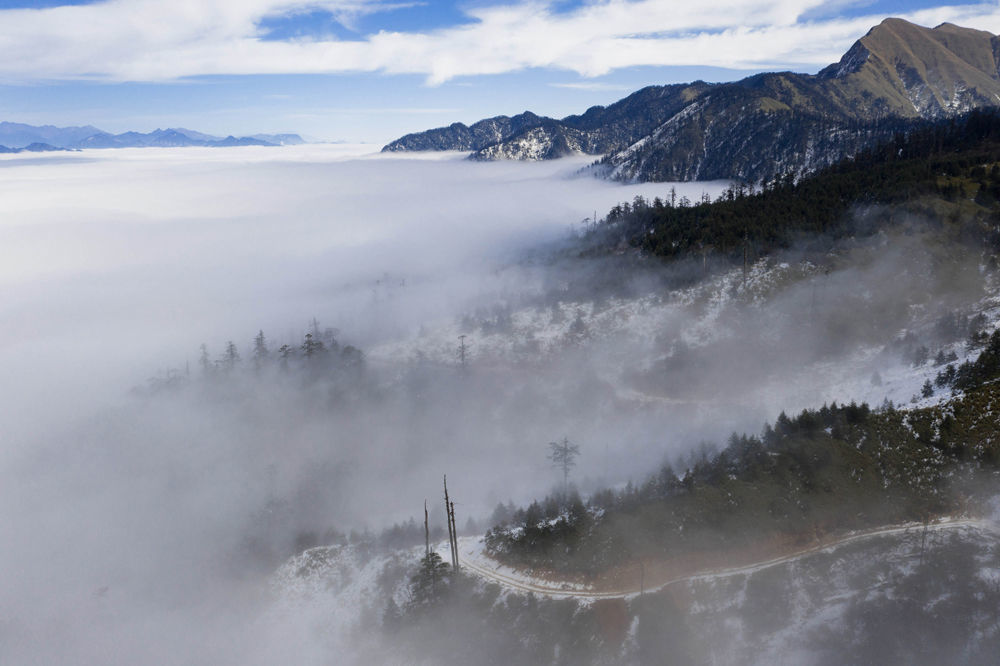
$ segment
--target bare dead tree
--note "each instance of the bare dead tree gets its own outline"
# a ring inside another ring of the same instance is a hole
[[[444,474],[444,490],[446,514],[449,536],[449,543],[453,567],[457,570],[457,544],[453,521],[453,504],[450,500],[447,487],[447,478]]]
[[[449,519],[451,523],[451,530],[453,535],[452,548],[453,566],[456,571],[459,567],[459,560],[457,538],[457,524],[455,518],[455,506],[452,500],[450,507]]]
[[[448,491],[447,486],[447,477],[448,476],[444,475],[444,496],[448,531],[449,545],[451,547],[452,539],[450,515],[450,503]]]

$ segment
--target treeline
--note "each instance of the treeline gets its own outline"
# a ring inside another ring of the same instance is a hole
[[[557,495],[523,509],[500,506],[494,514],[497,524],[487,532],[487,547],[493,555],[510,564],[590,576],[642,557],[671,558],[752,548],[767,543],[809,543],[825,534],[925,519],[961,508],[974,485],[961,486],[954,481],[1000,470],[1000,386],[1000,334],[995,332],[977,359],[961,365],[954,385],[967,393],[944,405],[904,411],[887,402],[875,410],[866,404],[827,405],[792,416],[783,413],[759,435],[733,434],[721,451],[705,445],[680,468],[667,464],[638,484],[595,492],[585,503],[577,496]]]
[[[299,344],[284,343],[276,348],[260,329],[254,337],[250,346],[242,351],[234,341],[230,340],[224,345],[222,353],[214,356],[206,344],[201,345],[198,351],[196,374],[205,380],[219,381],[243,375],[248,371],[258,374],[276,370],[285,373],[295,373],[311,379],[318,379],[338,371],[357,371],[363,368],[365,359],[362,351],[353,345],[342,345],[337,339],[338,329],[328,327],[321,329],[318,321],[314,318]],[[148,379],[146,387],[134,389],[134,393],[149,394],[180,388],[189,384],[194,377],[189,362],[182,368],[172,368]]]
[[[975,360],[966,361],[957,367],[950,365],[937,375],[935,383],[940,387],[951,386],[954,390],[968,392],[994,381],[1000,377],[1000,330],[997,330],[989,337],[984,349]]]
[[[423,544],[425,539],[424,524],[418,524],[412,517],[405,521],[396,523],[377,532],[373,532],[366,528],[362,530],[351,529],[348,533],[331,527],[324,531],[305,530],[296,534],[292,554],[301,552],[311,548],[323,546],[352,546],[366,557],[378,553],[388,553]],[[429,535],[432,542],[439,542],[445,538],[445,531],[441,526],[430,528]]]
[[[336,338],[337,329],[327,327],[321,330],[318,322],[314,319],[310,325],[310,330],[305,333],[300,344],[283,344],[274,350],[261,329],[255,336],[249,354],[253,369],[258,371],[275,364],[282,370],[297,369],[321,370],[340,365],[345,366],[358,365],[363,362],[363,353],[352,345],[342,346]],[[199,364],[202,373],[208,376],[218,373],[230,372],[240,366],[243,360],[233,341],[228,341],[221,356],[212,361],[207,346],[203,344],[200,349]]]
[[[982,108],[957,119],[937,122],[895,136],[892,140],[797,181],[789,174],[758,186],[734,184],[713,201],[705,195],[695,203],[671,193],[666,199],[637,197],[630,203],[619,204],[590,229],[590,243],[599,247],[618,246],[622,242],[651,255],[668,258],[714,254],[732,260],[741,260],[746,251],[752,258],[788,246],[800,237],[823,235],[831,239],[871,232],[881,221],[860,223],[849,214],[853,207],[898,204],[929,195],[953,202],[967,197],[976,201],[990,217],[990,229],[970,229],[972,239],[980,240],[985,233],[994,249],[1000,247],[1000,236],[994,228],[1000,216],[1000,110]]]

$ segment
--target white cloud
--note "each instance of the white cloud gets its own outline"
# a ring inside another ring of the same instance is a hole
[[[885,16],[873,15],[854,18],[811,19],[825,4],[819,0],[709,0],[684,6],[661,0],[604,0],[570,12],[555,12],[551,2],[534,1],[469,9],[470,23],[423,33],[379,32],[358,41],[263,41],[258,23],[263,19],[322,7],[346,23],[361,14],[389,10],[402,5],[374,0],[177,0],[168,4],[154,0],[111,0],[97,4],[43,10],[0,10],[0,77],[10,81],[89,78],[113,81],[160,81],[198,75],[231,74],[329,73],[375,71],[424,75],[434,85],[458,76],[501,73],[536,67],[570,70],[584,76],[599,76],[618,68],[640,65],[703,65],[742,69],[822,65],[835,61],[852,42]],[[903,17],[928,26],[945,21],[1000,32],[1000,7],[994,2],[918,10]]]
[[[304,117],[327,117],[331,115],[359,115],[379,114],[422,115],[447,114],[456,114],[462,112],[462,108],[452,107],[324,107],[316,109],[312,109],[288,115],[289,118]]]
[[[575,379],[584,363],[571,349],[567,373],[542,375],[538,363],[487,373],[503,400],[479,397],[469,383],[444,391],[461,377],[443,365],[427,378],[442,389],[407,388],[408,363],[378,359],[377,343],[392,341],[404,348],[451,343],[450,328],[460,315],[493,306],[500,294],[534,294],[534,268],[503,270],[507,251],[563,235],[566,225],[635,195],[664,192],[664,184],[624,186],[571,175],[590,160],[468,165],[459,155],[409,156],[370,154],[377,146],[312,146],[117,150],[0,158],[0,502],[0,572],[0,615],[2,664],[384,664],[383,659],[349,659],[332,644],[336,609],[318,625],[296,614],[260,617],[270,568],[246,569],[254,540],[284,548],[302,523],[373,530],[409,516],[448,471],[464,517],[487,515],[499,497],[518,500],[545,491],[553,477],[538,447],[570,424],[602,443],[646,422],[639,414],[605,427],[597,414],[623,414],[615,401],[580,416],[578,403],[597,373]],[[373,390],[338,412],[325,390],[285,381],[232,384],[253,401],[205,398],[199,389],[147,401],[127,396],[128,388],[169,367],[197,371],[198,345],[206,342],[214,358],[231,338],[249,361],[247,344],[263,328],[275,348],[286,342],[297,346],[310,317],[343,329],[342,341],[365,348]],[[514,419],[497,411],[501,403],[519,410],[529,382],[544,387],[547,400]],[[688,197],[721,189],[720,184],[678,184]],[[416,340],[421,323],[444,332]],[[658,416],[649,430],[662,437],[667,421]],[[644,457],[631,451],[615,458],[637,465]]]
[[[550,84],[552,87],[576,90],[593,91],[623,91],[632,90],[630,86],[600,82],[564,82],[562,83],[554,83]]]

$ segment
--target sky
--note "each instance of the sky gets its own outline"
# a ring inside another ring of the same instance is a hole
[[[33,124],[94,125],[111,132],[180,126],[221,135],[295,131],[313,139],[382,143],[410,131],[528,110],[556,117],[611,103],[642,86],[695,80],[726,81],[769,69],[814,72],[839,58],[862,34],[888,16],[899,16],[929,27],[946,21],[1000,34],[1000,3],[950,3],[939,0],[705,0],[696,4],[659,0],[161,0],[0,0],[0,119]]]

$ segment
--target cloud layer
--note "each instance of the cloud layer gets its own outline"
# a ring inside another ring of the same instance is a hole
[[[564,235],[567,225],[639,192],[663,191],[663,184],[625,187],[571,176],[585,161],[471,164],[452,156],[359,155],[349,146],[316,145],[279,148],[116,150],[0,159],[0,424],[0,543],[0,588],[0,663],[276,663],[260,653],[259,631],[273,632],[281,655],[298,647],[294,639],[252,615],[266,600],[265,579],[275,561],[247,576],[271,544],[287,544],[299,529],[379,527],[414,514],[448,471],[464,518],[483,515],[499,500],[529,496],[552,481],[543,445],[580,417],[578,404],[561,398],[600,392],[583,385],[579,361],[563,366],[573,372],[547,379],[534,367],[488,375],[482,393],[458,382],[455,366],[381,362],[372,350],[384,339],[414,340],[422,323],[451,322],[497,293],[531,285],[496,272],[513,249]],[[254,380],[251,370],[221,401],[197,390],[132,397],[127,389],[170,367],[199,376],[198,345],[204,341],[215,359],[231,338],[249,366],[251,337],[263,328],[274,350],[283,343],[298,346],[311,316],[342,331],[340,339],[370,352],[365,382],[372,390],[334,410],[325,384]],[[496,414],[498,395],[518,418]],[[329,663],[328,653],[311,660],[288,658],[289,663]],[[521,413],[524,391],[534,386],[530,408]],[[695,198],[705,184],[678,186]]]
[[[554,68],[592,77],[630,66],[704,65],[741,69],[821,66],[837,60],[850,44],[886,16],[812,18],[827,4],[816,0],[715,0],[685,5],[659,0],[600,0],[568,12],[557,11],[556,2],[532,1],[467,8],[470,23],[426,32],[379,32],[355,41],[333,39],[269,41],[260,25],[263,20],[320,9],[347,26],[359,15],[390,11],[403,5],[375,0],[178,0],[169,4],[152,0],[111,0],[90,5],[0,11],[0,78],[9,81],[92,79],[107,81],[165,81],[205,75],[372,72],[424,75],[432,85],[460,76],[506,73],[530,68]],[[1000,8],[993,2],[923,9],[902,16],[924,26],[947,22],[1000,33]]]

